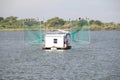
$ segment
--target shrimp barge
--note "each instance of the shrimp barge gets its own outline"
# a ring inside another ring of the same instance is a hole
[[[71,49],[70,40],[70,35],[68,31],[59,30],[57,31],[51,31],[46,33],[44,37],[45,40],[43,45],[42,48],[43,49]]]

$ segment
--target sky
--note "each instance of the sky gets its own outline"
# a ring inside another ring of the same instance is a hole
[[[59,17],[64,19],[67,20],[72,19],[70,20],[78,19],[79,17],[83,18],[87,18],[86,17],[90,19],[99,20],[105,22],[115,22],[120,23],[120,0],[0,0],[0,15],[1,17],[16,16],[20,18],[36,18],[42,20],[47,20],[54,17]]]

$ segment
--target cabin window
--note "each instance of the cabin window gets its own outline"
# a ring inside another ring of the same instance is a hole
[[[57,43],[57,39],[54,39],[54,43]]]

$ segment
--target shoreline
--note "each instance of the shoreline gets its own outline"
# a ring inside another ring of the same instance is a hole
[[[22,28],[14,29],[10,28],[12,29],[0,29],[0,31],[22,31],[29,30],[31,29],[26,29]],[[112,31],[112,30],[116,31],[120,31],[119,29],[107,29],[99,30],[95,29],[97,30],[93,29],[95,30],[89,30],[92,31]],[[45,29],[41,29],[44,31],[45,31]],[[33,29],[36,30],[40,30],[38,29]],[[48,29],[46,30],[50,30],[52,29]],[[63,30],[65,30],[64,28]]]

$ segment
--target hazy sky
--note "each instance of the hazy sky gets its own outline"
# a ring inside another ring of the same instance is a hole
[[[78,17],[82,17],[83,18],[87,17],[91,19],[100,20],[106,22],[120,22],[120,0],[0,0],[0,16],[4,17],[11,16],[16,16],[20,18],[24,18],[26,17],[31,18],[36,18],[38,17],[43,20],[43,17],[46,20],[57,16],[67,20],[67,19],[71,18],[72,19],[78,19]]]

